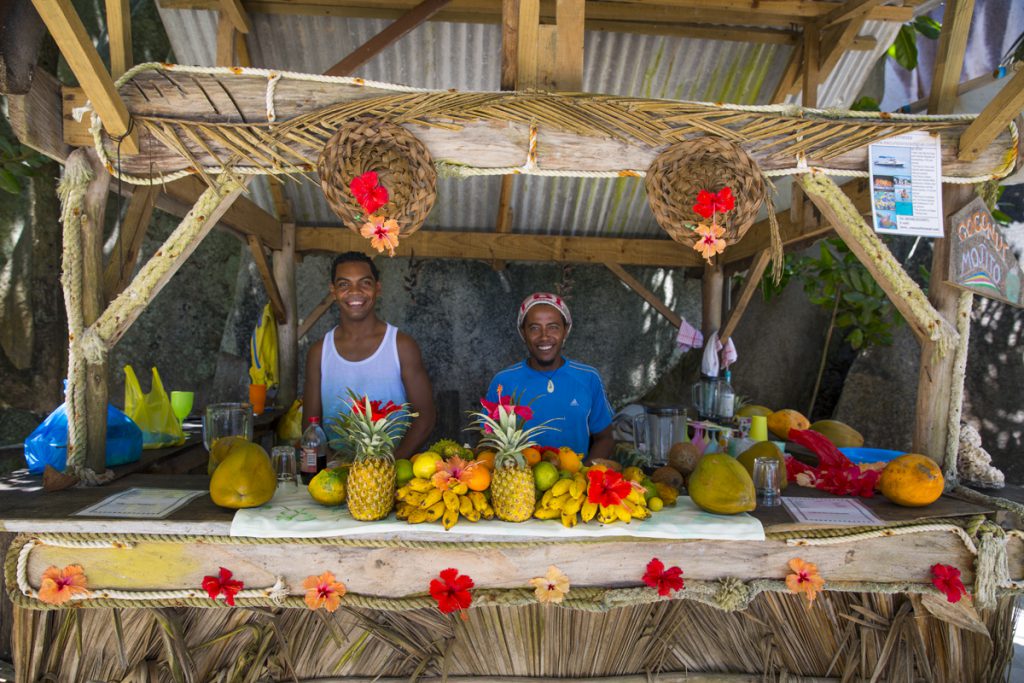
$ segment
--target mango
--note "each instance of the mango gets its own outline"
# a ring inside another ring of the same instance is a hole
[[[210,482],[210,494],[214,503],[222,507],[234,509],[257,507],[267,502],[273,497],[277,483],[276,474],[266,451],[258,445],[247,441],[232,445],[229,452],[213,473]]]
[[[809,420],[803,415],[796,410],[788,409],[772,412],[766,419],[768,429],[778,437],[784,440],[788,440],[790,429],[807,430],[810,426]]]
[[[737,460],[747,471],[753,477],[754,459],[761,457],[770,457],[777,460],[780,473],[780,488],[785,489],[788,484],[784,455],[774,443],[766,441],[757,443],[738,456]]]
[[[704,510],[716,514],[734,514],[754,510],[756,506],[756,496],[752,479],[744,467],[727,454],[717,453],[703,456],[688,481],[688,492],[694,503]]]
[[[864,438],[858,431],[847,425],[839,421],[833,420],[820,420],[810,425],[810,429],[819,433],[826,437],[838,448],[847,447],[854,447],[858,448],[864,446]]]

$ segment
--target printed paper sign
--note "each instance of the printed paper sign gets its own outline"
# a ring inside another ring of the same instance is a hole
[[[86,516],[140,519],[163,519],[195,498],[207,494],[206,491],[167,489],[131,488],[110,496],[73,514],[77,516]]]
[[[853,499],[825,498],[783,497],[782,500],[787,510],[795,521],[802,523],[838,525],[856,525],[860,526],[875,525],[884,525],[884,522],[859,501]]]
[[[941,203],[941,146],[938,136],[919,131],[896,136],[869,146],[869,161],[874,229],[881,234],[920,236],[935,238],[943,238],[943,217]]]

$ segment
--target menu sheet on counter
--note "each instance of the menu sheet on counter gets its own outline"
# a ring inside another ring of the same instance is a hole
[[[151,488],[132,488],[112,495],[73,514],[77,516],[85,516],[136,519],[163,519],[192,500],[208,493],[201,490],[190,490]]]
[[[941,197],[941,144],[938,136],[921,131],[895,136],[869,146],[869,164],[874,228],[877,233],[884,234],[942,238],[944,233]]]
[[[783,497],[782,502],[795,521],[802,523],[817,524],[852,525],[861,526],[882,525],[886,524],[860,502],[852,499],[796,497]]]

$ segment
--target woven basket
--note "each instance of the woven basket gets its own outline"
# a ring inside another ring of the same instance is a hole
[[[344,123],[327,142],[319,158],[318,167],[322,189],[330,207],[344,222],[346,226],[358,233],[367,217],[350,190],[350,181],[366,172],[374,171],[389,194],[389,201],[376,213],[398,221],[401,236],[407,236],[421,228],[436,200],[436,172],[429,152],[423,143],[401,126],[377,119],[361,118]]]
[[[707,220],[692,210],[700,190],[719,191],[726,186],[730,187],[735,198],[735,208],[727,214],[717,214],[717,223],[726,230],[722,237],[729,245],[737,243],[753,223],[762,204],[767,197],[767,188],[761,171],[754,160],[739,146],[722,138],[706,136],[673,144],[656,158],[646,173],[645,183],[649,204],[659,225],[676,241],[691,246],[697,242],[698,234],[687,226]]]

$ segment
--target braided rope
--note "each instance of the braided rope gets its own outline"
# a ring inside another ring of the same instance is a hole
[[[974,299],[973,292],[961,291],[957,300],[956,329],[959,335],[953,357],[952,378],[947,419],[947,430],[943,468],[946,491],[954,488],[959,484],[958,457],[965,380],[971,324],[971,313]]]
[[[299,81],[340,84],[380,89],[394,93],[431,93],[444,92],[349,77],[336,77],[257,68],[221,67],[204,67],[159,63],[143,63],[129,70],[116,81],[115,86],[120,87],[138,74],[153,70],[228,76],[252,75],[265,77],[268,81],[265,96],[268,122],[276,122],[275,99],[277,85],[282,78]],[[457,176],[479,176],[524,174],[555,177],[610,178],[621,177],[644,177],[644,169],[623,169],[612,171],[551,170],[536,166],[536,127],[531,125],[527,161],[523,166],[487,168],[450,164],[444,169]],[[111,174],[130,184],[147,185],[161,184],[200,173],[215,174],[225,173],[226,168],[215,166],[182,170],[152,178],[122,173],[111,161],[103,144],[102,125],[90,102],[81,109],[92,112],[90,129],[96,150],[105,166]],[[831,119],[840,119],[849,116],[849,112],[841,110],[801,108],[795,105],[743,105],[696,102],[692,104],[730,111],[782,115],[796,117],[808,115]],[[1017,156],[1018,132],[1014,122],[1009,125],[1012,143],[998,169],[986,175],[967,177],[941,177],[942,182],[953,184],[974,184],[1004,177],[1012,171]],[[933,115],[924,116],[911,114],[879,112],[857,112],[858,118],[891,121],[952,122],[973,121],[975,114]],[[868,172],[826,168],[811,168],[798,155],[796,167],[764,172],[766,177],[804,174],[813,171],[843,177],[868,178]],[[233,165],[230,170],[241,175],[293,175],[294,169],[273,168]]]
[[[948,531],[957,535],[963,542],[972,555],[978,556],[978,549],[970,535],[960,526],[953,524],[925,524],[906,527],[877,529],[873,531],[866,531],[829,538],[795,538],[786,540],[787,546],[824,546],[835,545],[874,538],[898,536],[935,531]]]

